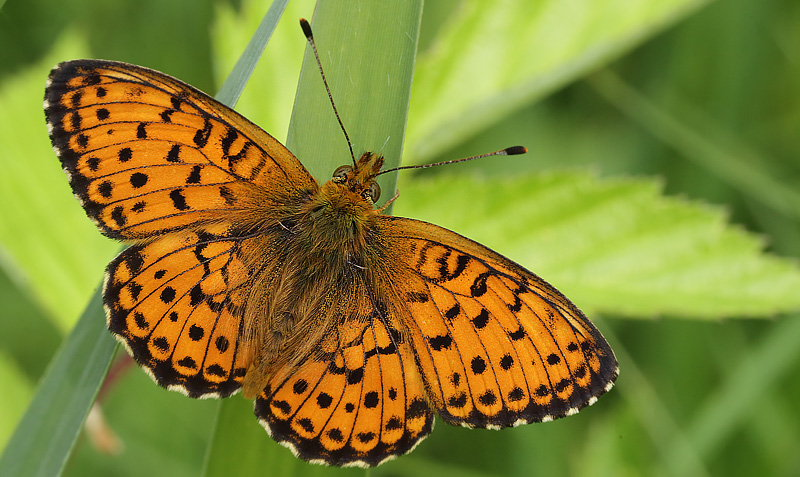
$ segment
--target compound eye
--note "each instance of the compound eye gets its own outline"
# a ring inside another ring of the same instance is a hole
[[[337,183],[342,183],[346,181],[347,175],[353,171],[353,167],[348,165],[342,165],[337,168],[333,173],[332,180]]]
[[[377,202],[380,197],[381,191],[380,187],[376,181],[371,181],[369,185],[369,189],[364,191],[365,198],[369,200],[373,204]]]

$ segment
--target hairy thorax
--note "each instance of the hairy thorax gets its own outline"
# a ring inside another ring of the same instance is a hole
[[[368,318],[349,311],[371,309],[367,303],[354,303],[354,296],[364,296],[365,285],[374,281],[371,271],[376,260],[383,260],[385,252],[378,228],[379,212],[362,192],[363,186],[355,177],[348,181],[328,181],[272,227],[273,232],[254,237],[255,249],[282,250],[276,259],[262,261],[250,265],[253,281],[259,282],[257,286],[250,287],[251,293],[246,302],[245,331],[255,358],[245,378],[244,389],[245,396],[253,395],[264,388],[264,384],[278,373],[287,373],[300,364],[290,360],[325,351],[322,343],[339,340],[334,334],[348,320],[364,320]],[[257,252],[248,256],[265,257]]]

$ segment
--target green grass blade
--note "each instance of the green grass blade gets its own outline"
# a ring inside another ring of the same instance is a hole
[[[357,155],[366,150],[382,152],[387,158],[387,167],[398,164],[400,160],[421,11],[421,2],[368,3],[359,7],[330,2],[318,2],[312,24],[315,37],[334,98]],[[253,414],[251,402],[235,397],[223,401],[206,463],[205,476],[230,475],[231,471],[244,475],[255,475],[271,468],[279,475],[336,474],[355,472],[310,465],[298,460],[271,440],[257,422]],[[351,162],[348,149],[323,87],[316,64],[307,50],[299,85],[287,145],[318,180],[327,180],[335,167]],[[396,175],[382,185],[384,200],[391,197]],[[305,41],[298,25],[297,30],[298,41]],[[401,61],[385,62],[386,54]]]
[[[23,415],[34,393],[30,382],[27,378],[14,359],[0,348],[0,380],[3,384],[4,391],[0,396],[0,407],[4,411],[0,415],[0,449],[5,447],[19,422],[19,417]]]
[[[244,51],[239,58],[231,73],[227,78],[216,95],[216,99],[230,107],[235,106],[256,66],[289,0],[274,0]]]
[[[66,464],[79,432],[95,398],[116,349],[116,343],[106,329],[99,292],[87,306],[86,310],[52,361],[32,401],[0,460],[0,475],[52,476],[60,474]]]
[[[386,157],[385,168],[398,166],[401,159],[422,6],[421,0],[401,4],[382,2],[367,6],[343,6],[338,3],[323,1],[318,3],[312,25],[323,67],[326,73],[333,97],[351,140],[356,158],[365,151],[379,152]],[[351,161],[346,141],[336,120],[312,55],[306,54],[303,65],[287,140],[287,145],[318,181],[327,181],[336,167]],[[383,192],[381,202],[391,198],[396,185],[395,174],[387,174],[378,178]]]
[[[31,387],[44,373],[49,363],[63,341],[63,337],[41,308],[33,301],[29,291],[21,283],[11,280],[4,270],[0,267],[0,301],[3,305],[3,317],[0,317],[0,352],[4,353],[18,362],[21,369],[28,379]],[[0,398],[0,410],[3,402]],[[14,417],[21,417],[21,413]],[[9,436],[13,428],[8,432]]]

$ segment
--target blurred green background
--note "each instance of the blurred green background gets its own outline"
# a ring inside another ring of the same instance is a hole
[[[371,471],[375,475],[408,475],[434,472],[451,475],[800,475],[800,275],[796,263],[800,248],[800,4],[793,0],[639,1],[434,1],[425,4],[403,164],[458,158],[521,143],[532,153],[401,175],[395,213],[430,220],[494,247],[559,287],[594,319],[617,353],[622,371],[616,387],[595,405],[568,419],[496,432],[455,428],[442,424],[411,454]],[[255,1],[80,1],[10,0],[0,6],[0,392],[0,447],[10,438],[52,356],[81,313],[118,245],[102,237],[81,211],[49,146],[41,104],[46,73],[58,61],[86,57],[122,60],[161,70],[213,94],[221,85],[269,4]],[[82,434],[65,471],[69,475],[196,475],[202,471],[219,404],[192,400],[157,387],[141,371],[118,362],[113,368],[115,379],[99,397],[111,438],[96,425]],[[295,19],[312,16],[313,1],[292,1],[236,109],[284,141],[305,45]],[[294,473],[364,473],[299,465]]]

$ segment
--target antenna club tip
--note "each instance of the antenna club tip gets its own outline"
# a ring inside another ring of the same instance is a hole
[[[310,25],[306,19],[302,18],[299,21],[303,32],[307,39],[311,39],[313,36],[312,31]]]
[[[529,151],[523,146],[511,146],[513,147],[506,148],[504,151],[506,155],[517,155],[526,153]]]

